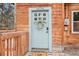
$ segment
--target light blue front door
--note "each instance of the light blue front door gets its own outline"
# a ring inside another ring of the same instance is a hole
[[[52,36],[51,35],[52,33],[51,30],[52,32],[51,27],[52,27],[51,24],[52,26],[51,21],[51,8],[49,7],[38,7],[40,8],[36,7],[38,8],[29,8],[29,51],[39,51],[37,50],[42,51],[47,51],[52,52]]]
[[[49,27],[50,15],[49,10],[45,10],[41,9],[43,10],[40,9],[38,10],[31,10],[30,12],[31,16],[30,14],[31,19],[30,17],[31,21],[31,46],[30,44],[31,48],[31,50],[32,52],[34,48],[35,49],[38,51],[39,49],[42,50],[42,48],[45,52],[45,50],[49,50],[50,46],[49,48],[49,39],[50,41],[49,36],[49,32],[50,28]],[[50,42],[50,44],[51,44],[51,43]]]

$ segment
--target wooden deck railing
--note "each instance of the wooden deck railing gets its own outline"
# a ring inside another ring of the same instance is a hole
[[[12,32],[0,33],[0,55],[3,56],[21,56],[25,54],[27,52],[28,48],[28,39],[26,39],[27,37],[26,38],[27,33],[26,32],[22,32],[18,31],[20,32]]]

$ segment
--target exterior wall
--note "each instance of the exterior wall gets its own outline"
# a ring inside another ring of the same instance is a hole
[[[22,38],[27,40],[21,43],[23,44],[26,43],[26,48],[27,46],[26,50],[28,51],[29,45],[28,46],[29,42],[29,38],[28,25],[28,10],[27,12],[28,9],[27,8],[29,7],[24,4],[16,4],[16,20],[15,23],[16,23],[15,27],[16,25],[15,30],[18,31],[22,31],[26,32],[26,35],[22,35],[25,36]],[[25,50],[24,47],[23,49]]]
[[[68,28],[68,32],[63,32],[65,33],[64,42],[66,44],[78,44],[79,42],[79,33],[77,33],[73,34],[71,30],[73,29],[71,29],[72,27],[71,23],[72,17],[72,11],[77,10],[79,10],[79,4],[75,3],[73,4],[66,4],[66,17],[68,17],[70,22]]]
[[[64,4],[59,3],[49,4],[45,3],[45,4],[40,3],[42,4],[37,3],[39,4],[24,4],[20,3],[22,4],[16,4],[16,29],[19,30],[28,31],[26,32],[29,33],[29,30],[28,32],[29,26],[28,27],[29,23],[28,25],[29,21],[29,17],[28,19],[29,14],[28,10],[29,12],[29,8],[34,7],[47,7],[48,6],[52,8],[52,13],[51,11],[52,18],[51,16],[52,20],[51,23],[52,21],[52,42],[53,48],[56,47],[60,46],[62,44],[60,43],[64,41],[62,40],[63,38],[63,29],[64,31],[63,26],[64,22],[63,24],[64,20]],[[29,34],[27,35],[27,39],[28,37]]]
[[[63,37],[64,27],[63,29],[64,25],[64,4],[53,4],[52,7],[52,26],[53,24],[52,31],[53,29],[52,34],[53,34],[52,39],[53,37],[53,42],[52,45],[53,43],[53,48],[56,47],[55,49],[60,47],[61,45],[62,43],[63,45]]]

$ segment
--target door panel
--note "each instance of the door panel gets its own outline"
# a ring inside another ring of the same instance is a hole
[[[49,50],[49,10],[32,10],[31,13],[31,49],[34,48],[38,49],[39,48],[43,49],[41,48],[45,49],[44,48]]]
[[[51,52],[52,50],[52,42],[51,33],[52,35],[51,30],[51,8],[49,7],[44,7],[40,8],[30,8],[29,11],[29,32],[30,30],[29,37],[29,51],[47,51]],[[49,34],[50,34],[50,35],[49,36]]]

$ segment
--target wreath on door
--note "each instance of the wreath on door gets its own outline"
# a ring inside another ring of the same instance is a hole
[[[39,22],[35,22],[35,24],[38,30],[42,30],[45,26],[46,22],[42,21],[37,21]]]

